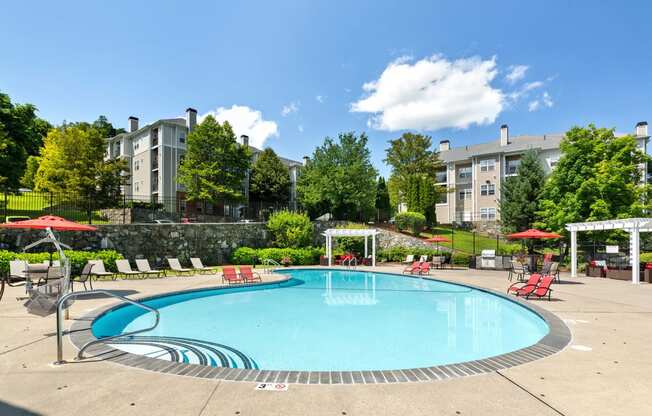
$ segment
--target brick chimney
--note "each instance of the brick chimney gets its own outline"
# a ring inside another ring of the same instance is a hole
[[[130,116],[128,119],[128,124],[129,132],[133,132],[138,130],[139,128],[139,120],[138,118],[134,116]]]
[[[186,128],[187,126],[189,132],[193,130],[197,123],[197,110],[190,107],[186,109]]]
[[[639,137],[647,137],[648,135],[648,123],[645,121],[641,121],[636,124],[635,128],[636,136]]]
[[[505,146],[509,144],[509,131],[507,123],[500,126],[500,142],[501,146]]]

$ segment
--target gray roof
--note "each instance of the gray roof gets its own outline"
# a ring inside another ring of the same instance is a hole
[[[445,162],[449,162],[469,159],[474,156],[488,155],[493,154],[504,153],[523,152],[529,149],[536,149],[543,150],[560,148],[559,147],[564,134],[552,134],[548,135],[543,135],[535,136],[527,135],[510,137],[508,145],[501,146],[500,139],[484,143],[453,148],[447,151],[441,151],[439,154],[441,160]]]
[[[304,163],[294,160],[290,159],[277,155],[280,160],[289,167],[298,166],[304,165],[302,164]],[[264,151],[256,147],[249,145],[249,149],[254,153],[260,153]]]

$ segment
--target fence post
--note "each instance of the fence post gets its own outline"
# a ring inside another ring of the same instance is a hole
[[[454,231],[455,223],[453,220],[451,227],[451,255],[454,251]]]
[[[499,252],[499,235],[497,231],[496,236],[496,254],[500,253]]]
[[[53,194],[50,190],[49,194],[50,198],[49,209],[49,214],[52,215],[53,215]]]
[[[126,222],[126,194],[127,193],[123,192],[123,226]]]
[[[472,236],[473,234],[473,254],[475,257],[476,251],[476,232],[474,229]]]
[[[8,214],[8,197],[7,192],[8,191],[4,190],[4,218],[3,222],[6,222]]]
[[[89,193],[88,202],[88,224],[92,224],[92,199]]]

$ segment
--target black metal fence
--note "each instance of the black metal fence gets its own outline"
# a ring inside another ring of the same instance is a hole
[[[0,194],[0,214],[3,222],[34,218],[44,215],[54,215],[78,222],[93,224],[120,224],[156,222],[218,222],[265,221],[272,212],[280,210],[295,210],[294,204],[285,204],[260,201],[220,201],[216,202],[188,201],[185,197],[129,196],[121,195],[112,199],[100,201],[95,198],[64,193],[45,193],[31,192],[9,193],[5,192]]]

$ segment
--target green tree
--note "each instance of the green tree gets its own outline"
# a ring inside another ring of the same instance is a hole
[[[516,172],[517,175],[506,178],[501,187],[499,207],[503,232],[512,232],[521,231],[532,228],[537,218],[538,203],[545,180],[545,173],[535,150],[529,150],[522,156],[520,164]]]
[[[407,178],[407,191],[404,193],[408,211],[420,213],[424,215],[428,225],[434,225],[436,222],[436,203],[439,196],[439,192],[436,188],[431,178],[424,175],[412,175]]]
[[[36,107],[30,104],[12,104],[10,97],[6,94],[0,93],[0,187],[10,190],[16,190],[20,185],[20,180],[23,174],[27,157],[31,155],[37,155],[42,144],[44,136],[51,127],[47,121],[41,119],[36,116]]]
[[[126,131],[125,129],[121,128],[116,129],[113,124],[109,122],[107,117],[103,115],[100,115],[97,120],[93,121],[92,127],[98,131],[102,137],[106,138],[113,137],[121,133],[125,133]]]
[[[272,244],[276,247],[287,248],[297,248],[310,246],[312,241],[313,227],[309,217],[303,213],[296,213],[284,210],[273,213],[270,217],[266,225],[271,235]]]
[[[20,182],[23,187],[30,189],[35,189],[35,180],[41,158],[40,156],[28,156],[26,163],[26,167],[22,178]]]
[[[243,200],[243,182],[251,165],[251,153],[248,148],[237,143],[235,135],[229,123],[225,121],[221,126],[213,117],[209,115],[187,135],[187,151],[179,169],[178,182],[185,186],[187,198],[192,201],[201,201],[216,202],[226,200]]]
[[[380,221],[384,221],[388,220],[391,214],[391,208],[389,191],[385,179],[381,176],[378,177],[376,192],[376,198],[375,207],[377,211],[377,219]]]
[[[636,139],[631,135],[616,137],[613,129],[597,128],[592,124],[585,128],[575,127],[568,131],[561,143],[562,155],[549,178],[544,185],[539,206],[540,221],[537,225],[559,233],[566,233],[565,227],[566,223],[629,217],[646,216],[650,208],[650,186],[642,183],[642,172],[639,166],[647,162],[650,158],[638,148]]]
[[[370,162],[370,152],[367,147],[368,139],[364,132],[358,136],[351,132],[339,135],[338,143],[327,137],[322,146],[317,147],[307,165],[303,168],[297,184],[297,190],[301,203],[314,217],[326,213],[331,213],[338,219],[359,220],[373,216],[376,197],[376,180],[377,172]]]
[[[127,170],[126,160],[120,159],[104,161],[106,145],[100,132],[87,123],[74,123],[64,125],[56,129],[51,129],[45,139],[45,144],[41,151],[41,159],[35,177],[35,190],[58,193],[71,199],[80,199],[93,201],[94,206],[111,205],[119,196],[123,175]]]
[[[289,201],[291,183],[289,170],[271,148],[266,148],[258,157],[252,168],[250,176],[250,197],[254,200],[269,202],[273,202],[284,203]]]

